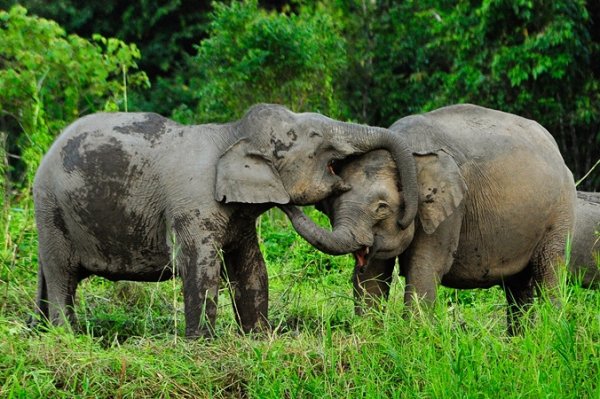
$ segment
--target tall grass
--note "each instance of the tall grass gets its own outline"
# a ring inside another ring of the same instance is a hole
[[[460,291],[441,288],[435,307],[427,317],[401,318],[403,279],[395,278],[389,302],[384,312],[373,312],[365,317],[354,317],[350,279],[352,260],[348,257],[334,258],[318,253],[296,237],[281,214],[273,210],[262,217],[259,228],[270,277],[270,316],[274,332],[262,337],[242,336],[237,328],[225,283],[221,291],[215,339],[207,340],[176,339],[183,335],[183,307],[180,282],[149,283],[111,282],[98,278],[87,279],[79,286],[77,306],[78,332],[56,327],[42,333],[29,331],[24,323],[33,306],[36,281],[36,238],[30,203],[10,208],[3,231],[0,291],[0,398],[94,397],[99,398],[211,398],[215,397],[246,398],[478,398],[499,397],[522,398],[600,398],[600,293],[562,283],[559,292],[563,308],[557,309],[545,300],[537,301],[530,312],[532,320],[521,337],[506,337],[504,294],[499,289]]]

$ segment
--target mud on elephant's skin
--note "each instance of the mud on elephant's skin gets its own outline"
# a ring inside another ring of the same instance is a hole
[[[590,192],[582,192],[578,191],[577,194],[575,226],[571,246],[571,256],[569,264],[570,274],[573,280],[581,283],[583,287],[596,289],[600,288],[600,235],[600,193]]]
[[[79,119],[64,130],[45,156],[37,172],[33,188],[39,240],[38,294],[36,304],[37,320],[48,319],[56,325],[74,317],[73,304],[77,283],[92,274],[115,280],[160,281],[179,274],[183,281],[186,328],[187,336],[211,335],[214,326],[220,276],[225,273],[231,282],[235,315],[244,332],[267,328],[268,285],[264,261],[258,245],[255,228],[256,217],[275,204],[308,204],[348,189],[343,180],[332,172],[333,161],[378,148],[387,148],[395,157],[404,184],[413,190],[412,212],[417,213],[415,163],[406,145],[388,130],[336,121],[316,113],[294,113],[279,105],[260,104],[250,108],[244,117],[233,123],[184,126],[153,113],[99,113]],[[410,214],[398,222],[403,225],[410,224]],[[171,253],[176,254],[176,267],[170,263]]]
[[[401,272],[406,278],[405,302],[410,308],[418,297],[430,303],[435,300],[437,284],[458,288],[482,288],[503,285],[508,303],[508,325],[510,334],[519,330],[519,313],[531,302],[536,287],[545,286],[552,291],[557,284],[557,265],[561,262],[567,237],[573,230],[576,192],[572,175],[566,166],[552,136],[536,122],[513,115],[472,105],[456,105],[399,120],[389,128],[408,143],[417,165],[418,197],[418,215],[406,230],[391,222],[398,217],[398,206],[404,199],[392,160],[385,151],[375,151],[339,165],[339,175],[352,186],[351,190],[322,202],[320,206],[332,219],[333,232],[318,228],[298,210],[291,207],[283,207],[300,234],[322,251],[333,254],[354,252],[357,260],[354,282],[359,301],[366,295],[368,302],[387,295],[396,255],[400,258]]]

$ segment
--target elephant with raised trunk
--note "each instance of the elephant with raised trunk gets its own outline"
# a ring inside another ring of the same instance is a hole
[[[543,286],[553,290],[557,283],[557,267],[562,261],[567,237],[573,230],[576,192],[572,175],[566,165],[552,136],[536,122],[514,115],[473,105],[455,105],[398,120],[389,128],[407,143],[417,166],[418,214],[408,228],[403,229],[394,222],[402,213],[405,187],[399,180],[392,160],[385,151],[375,151],[348,162],[341,162],[336,170],[352,189],[322,203],[321,208],[332,218],[332,232],[317,227],[295,207],[282,207],[291,219],[297,231],[315,247],[330,254],[354,253],[358,262],[354,278],[356,291],[361,297],[368,293],[369,298],[387,296],[396,255],[400,257],[401,272],[406,278],[405,303],[410,308],[418,297],[429,303],[435,301],[437,284],[458,288],[485,288],[500,284],[504,288],[508,304],[509,333],[519,330],[518,314],[533,299],[534,289]]]
[[[47,319],[56,324],[74,318],[73,305],[77,284],[93,274],[113,280],[161,281],[177,275],[182,277],[187,336],[211,335],[213,330],[220,275],[226,273],[231,282],[235,315],[244,332],[267,328],[268,285],[264,261],[259,249],[255,228],[255,217],[276,204],[310,204],[350,188],[333,171],[333,161],[378,148],[385,148],[393,154],[407,191],[412,190],[414,200],[398,223],[407,226],[417,210],[415,164],[402,138],[385,129],[339,122],[315,113],[293,113],[281,105],[254,105],[240,120],[231,123],[184,126],[153,113],[101,113],[81,118],[66,128],[46,154],[36,174],[33,190],[39,239],[38,291],[36,304],[37,320]]]
[[[578,191],[577,193],[575,229],[573,235],[571,247],[571,257],[569,265],[569,269],[573,280],[580,282],[584,288],[600,288],[600,193],[590,192],[582,192]]]

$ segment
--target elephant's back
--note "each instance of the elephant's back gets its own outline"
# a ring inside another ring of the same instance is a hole
[[[125,190],[128,181],[139,180],[152,173],[155,155],[154,148],[159,144],[157,140],[166,129],[168,120],[156,114],[140,113],[97,113],[79,119],[67,127],[55,141],[43,159],[38,169],[34,183],[34,190],[46,190],[58,194],[62,191],[84,190],[105,185],[109,185],[116,196]],[[122,182],[123,187],[117,187],[117,182]]]
[[[508,204],[519,201],[531,208],[538,206],[547,206],[554,208],[557,203],[573,206],[575,191],[573,177],[565,163],[555,141],[548,131],[536,122],[519,116],[470,104],[463,104],[445,107],[425,114],[406,117],[394,124],[391,129],[405,137],[413,151],[425,153],[443,150],[453,157],[466,179],[477,183],[469,187],[470,195],[480,196],[483,202],[488,198],[505,198]]]
[[[501,157],[508,153],[516,151],[529,151],[531,157],[538,157],[547,159],[549,164],[564,164],[555,140],[549,132],[537,122],[520,116],[471,104],[460,104],[445,107],[420,115],[414,115],[403,118],[392,125],[391,129],[405,136],[410,145],[418,152],[424,152],[441,149],[447,149],[453,156],[459,165],[465,162],[486,162],[493,157]]]

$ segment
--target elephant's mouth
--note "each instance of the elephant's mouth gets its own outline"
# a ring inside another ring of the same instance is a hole
[[[355,258],[355,268],[357,268],[359,272],[364,273],[366,267],[368,263],[368,257],[371,252],[371,247],[363,246],[358,250],[353,253],[353,254]]]
[[[386,253],[387,251],[382,251],[383,247],[382,237],[375,235],[372,246],[364,246],[359,249],[353,253],[355,260],[355,268],[361,273],[365,272],[371,259],[376,258],[380,258],[381,255]],[[389,257],[384,255],[384,259]]]
[[[380,237],[376,235],[374,237],[372,246],[362,246],[359,250],[354,252],[355,262],[355,267],[360,273],[364,273],[368,265],[370,260],[378,251],[381,245]]]

